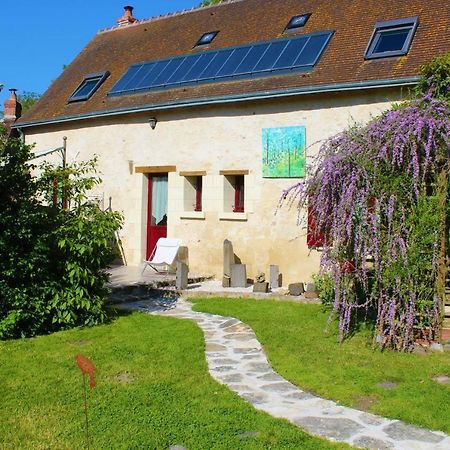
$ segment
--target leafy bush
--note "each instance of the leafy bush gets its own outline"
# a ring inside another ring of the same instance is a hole
[[[450,162],[450,110],[449,95],[450,59],[448,55],[432,62],[424,68],[424,74],[417,92],[427,91],[419,98],[394,107],[366,125],[356,125],[328,139],[322,144],[316,165],[305,180],[283,192],[282,201],[298,201],[299,211],[311,210],[317,227],[324,235],[324,246],[321,259],[324,270],[331,274],[335,288],[333,311],[339,315],[341,341],[347,334],[359,310],[377,311],[377,324],[373,341],[384,347],[407,351],[413,348],[415,338],[419,335],[438,340],[442,321],[445,290],[445,263],[448,228]]]
[[[419,96],[429,93],[435,98],[443,100],[450,100],[450,53],[436,58],[422,67],[422,77],[417,86],[416,93]]]
[[[101,323],[106,317],[102,303],[107,293],[104,287],[107,276],[103,270],[112,257],[111,238],[121,225],[121,216],[115,212],[104,212],[96,205],[88,203],[86,199],[87,190],[101,181],[86,168],[95,170],[95,161],[68,167],[62,174],[61,169],[45,165],[41,178],[32,177],[31,171],[35,167],[30,164],[31,148],[14,139],[1,139],[0,145],[0,255],[0,339],[30,336],[73,327]],[[59,179],[68,200],[73,199],[71,209],[50,206],[42,201],[55,185],[54,179]]]
[[[332,277],[327,273],[323,273],[321,274],[313,274],[313,280],[315,284],[317,290],[319,294],[319,298],[324,306],[332,306],[335,296],[334,285]]]

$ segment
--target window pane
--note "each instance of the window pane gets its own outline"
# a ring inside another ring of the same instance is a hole
[[[281,42],[277,42],[271,43],[269,47],[264,55],[255,67],[255,71],[260,71],[265,70],[272,69],[277,60],[287,45],[288,41],[283,41]]]
[[[261,45],[256,45],[252,47],[235,71],[234,75],[252,72],[255,66],[259,61],[262,56],[269,46],[268,44],[259,44]]]
[[[149,76],[156,64],[157,63],[147,63],[142,66],[142,67],[135,76],[127,85],[125,89],[128,90],[133,90],[139,87],[145,78]]]
[[[214,59],[205,70],[202,74],[202,79],[211,78],[215,77],[224,64],[233,52],[233,50],[222,51],[217,53]]]
[[[207,32],[209,33],[205,33],[199,40],[196,45],[198,46],[201,45],[205,45],[211,43],[214,39],[218,33],[219,32]]]
[[[139,83],[138,88],[146,88],[151,87],[154,85],[155,81],[157,78],[167,66],[169,64],[169,60],[165,60],[157,62],[156,62],[149,72],[147,76]]]
[[[310,37],[303,50],[300,55],[295,62],[295,66],[311,65],[315,64],[320,54],[323,47],[327,41],[328,35],[316,35]]]
[[[244,176],[242,175],[237,175],[234,180],[235,198],[234,208],[233,211],[236,212],[244,212]]]
[[[151,225],[163,226],[167,224],[167,212],[168,190],[168,176],[154,176],[152,182],[152,196]]]
[[[195,182],[196,182],[195,189],[195,211],[202,211],[202,185],[203,177],[201,176],[197,176]]]
[[[214,53],[210,53],[206,54],[203,54],[197,62],[190,70],[185,76],[182,81],[193,81],[198,80],[201,74],[207,67],[215,55]]]
[[[168,80],[168,83],[177,83],[181,81],[186,75],[188,72],[200,58],[202,55],[198,54],[200,55],[188,56],[187,56],[179,67]]]
[[[117,92],[123,90],[126,86],[134,77],[137,73],[142,67],[142,65],[136,65],[138,66],[134,66],[130,67],[123,77],[116,84],[111,92]]]
[[[411,29],[401,29],[403,30],[381,31],[379,38],[374,48],[373,53],[380,53],[392,51],[397,51],[402,50]]]
[[[155,78],[154,82],[152,82],[151,86],[154,86],[163,85],[167,83],[169,79],[182,63],[184,59],[185,58],[175,58],[177,59],[172,59],[162,71],[159,75],[159,76]]]
[[[81,97],[88,96],[89,94],[94,88],[97,84],[99,80],[99,78],[93,78],[95,79],[90,79],[85,81],[80,87],[73,95],[73,97]]]
[[[249,51],[251,47],[242,47],[234,50],[232,54],[217,75],[220,76],[231,76],[238,66]]]
[[[278,69],[292,67],[295,61],[298,57],[301,52],[304,48],[308,38],[300,38],[302,39],[297,39],[290,41],[282,54],[279,58],[274,67]]]

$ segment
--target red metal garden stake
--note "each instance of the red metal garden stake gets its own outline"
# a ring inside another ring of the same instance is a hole
[[[83,375],[83,388],[84,400],[85,418],[86,424],[85,428],[86,436],[86,441],[87,449],[89,450],[90,446],[89,426],[88,421],[87,393],[86,382],[86,374],[88,375],[90,380],[89,385],[92,390],[96,386],[95,376],[95,368],[92,362],[86,357],[82,355],[77,355],[75,359],[77,364],[81,371]]]

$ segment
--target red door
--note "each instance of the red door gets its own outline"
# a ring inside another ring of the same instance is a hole
[[[147,233],[147,247],[146,254],[147,260],[151,256],[159,238],[163,237],[167,237],[167,209],[168,187],[168,174],[157,174],[149,176],[148,189],[148,210]]]

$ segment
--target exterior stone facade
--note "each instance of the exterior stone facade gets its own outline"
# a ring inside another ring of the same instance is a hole
[[[154,130],[149,126],[149,115],[141,113],[27,129],[26,142],[35,145],[36,152],[60,146],[63,136],[67,136],[68,161],[89,159],[94,154],[99,155],[99,167],[103,183],[95,194],[107,207],[110,196],[113,209],[124,212],[125,224],[120,233],[128,265],[139,265],[145,257],[147,234],[147,175],[139,172],[139,168],[172,166],[174,171],[168,173],[168,236],[180,238],[189,249],[190,271],[211,274],[221,279],[223,259],[222,250],[224,238],[231,240],[236,254],[247,266],[247,275],[253,279],[260,271],[268,273],[270,264],[278,265],[283,276],[283,284],[311,280],[311,275],[319,270],[320,254],[315,250],[310,251],[306,244],[306,229],[296,225],[296,210],[284,208],[275,215],[281,191],[299,180],[292,178],[262,178],[262,128],[301,125],[306,126],[307,164],[311,165],[321,141],[356,122],[366,122],[403,97],[400,89],[392,89],[370,90],[335,94],[331,97],[321,94],[255,102],[163,111],[157,113],[157,124]],[[228,170],[245,172],[245,211],[241,213],[227,212],[224,207],[224,176],[220,173]],[[203,173],[203,212],[187,211],[185,205],[186,188],[185,177],[179,173]]]

